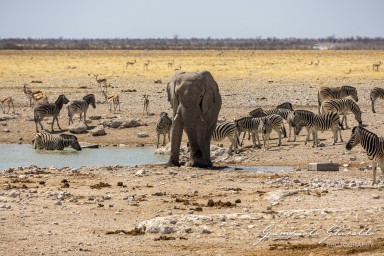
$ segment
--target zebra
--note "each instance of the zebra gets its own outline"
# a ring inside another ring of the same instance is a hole
[[[62,150],[66,147],[71,147],[77,150],[77,151],[81,151],[82,149],[78,141],[76,136],[68,134],[62,134],[58,136],[55,136],[46,132],[40,132],[35,135],[35,139],[33,140],[33,144],[35,149],[56,150]]]
[[[87,95],[83,97],[83,100],[79,100],[71,101],[68,105],[67,107],[69,120],[69,125],[70,125],[72,121],[73,124],[73,119],[74,114],[80,114],[80,121],[82,118],[82,113],[84,113],[84,124],[88,127],[87,123],[86,122],[86,114],[90,104],[94,108],[96,108],[95,102],[95,98],[94,94],[87,94]]]
[[[283,102],[285,103],[282,103],[276,106],[276,109],[287,109],[291,111],[295,110],[293,108],[293,107],[292,103],[288,102]]]
[[[376,113],[374,106],[374,104],[377,98],[384,99],[384,88],[376,87],[372,89],[370,93],[370,98],[372,105],[372,112],[375,113]]]
[[[243,143],[247,130],[249,134],[252,134],[253,146],[254,147],[256,147],[256,138],[259,145],[260,145],[260,142],[258,134],[258,127],[260,123],[260,119],[259,118],[247,117],[242,117],[242,118],[234,120],[234,124],[235,123],[238,130],[238,132],[239,136],[244,130],[244,134],[242,139],[239,144],[242,147]]]
[[[260,108],[257,108],[248,113],[253,117],[262,117],[274,114],[280,115],[284,120],[286,120],[289,126],[289,134],[288,141],[290,141],[291,132],[292,128],[292,121],[293,115],[292,117],[293,110],[291,110],[287,107],[292,107],[292,104],[288,102],[278,105],[278,107],[283,105],[286,104],[287,108],[277,108],[269,110],[264,110]],[[284,137],[288,137],[286,135],[285,125],[282,126]],[[294,141],[296,140],[296,136],[294,132]]]
[[[2,110],[5,115],[5,111],[4,106],[6,104],[8,105],[8,109],[7,114],[8,114],[11,108],[12,105],[13,109],[13,112],[11,113],[15,113],[15,111],[13,99],[11,96],[7,96],[0,99],[1,105]]]
[[[54,117],[51,125],[51,131],[55,131],[53,129],[54,122],[56,119],[58,127],[61,130],[58,119],[58,116],[64,104],[66,104],[70,101],[64,96],[66,95],[59,95],[55,103],[48,103],[42,104],[34,108],[34,119],[36,127],[36,131],[39,132],[38,130],[38,126],[37,124],[39,123],[41,127],[41,130],[43,130],[43,127],[41,123],[44,117],[50,116]]]
[[[307,126],[308,133],[306,139],[305,144],[307,144],[310,134],[311,130],[313,137],[313,147],[317,147],[319,143],[318,140],[318,131],[323,131],[331,129],[334,135],[334,139],[333,146],[338,140],[338,132],[340,135],[340,139],[342,143],[343,141],[340,129],[341,129],[342,125],[340,122],[338,113],[334,112],[329,112],[322,115],[317,115],[310,111],[304,110],[294,110],[294,124],[296,135],[298,135],[303,126]]]
[[[278,146],[281,146],[281,135],[282,131],[284,134],[283,126],[284,128],[283,119],[280,115],[273,114],[263,117],[261,117],[259,123],[258,132],[262,134],[263,142],[263,150],[265,151],[269,149],[270,148],[269,143],[270,133],[274,130],[278,133],[279,139]]]
[[[350,86],[342,86],[340,87],[321,87],[318,91],[318,113],[321,114],[320,109],[322,102],[327,99],[341,99],[350,96],[357,102],[358,102],[357,88]]]
[[[160,115],[160,119],[156,124],[157,142],[157,149],[159,146],[160,135],[163,134],[163,147],[166,143],[166,136],[168,133],[168,141],[170,141],[170,133],[172,124],[172,120],[168,115],[166,112],[161,112]]]
[[[384,176],[384,138],[379,136],[372,132],[360,126],[355,126],[352,130],[352,134],[349,140],[346,145],[346,150],[350,150],[358,144],[360,143],[367,153],[369,160],[371,160],[372,164],[373,176],[373,180],[372,185],[376,184],[376,174],[377,166],[379,166],[381,170],[382,175]]]
[[[230,152],[234,151],[237,155],[238,152],[237,147],[238,137],[239,139],[238,129],[236,125],[236,123],[227,121],[217,125],[212,135],[212,140],[216,141],[220,141],[224,139],[226,137],[231,141]]]
[[[341,123],[344,124],[345,121],[345,127],[348,128],[347,120],[347,116],[346,115],[349,111],[353,113],[357,122],[361,125],[362,125],[362,121],[361,117],[362,113],[359,107],[356,103],[356,102],[351,99],[330,99],[332,100],[327,100],[323,101],[321,107],[322,113],[331,112],[336,112],[340,115],[343,115]]]

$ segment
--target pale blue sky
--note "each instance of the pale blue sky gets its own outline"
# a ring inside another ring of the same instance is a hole
[[[316,38],[332,36],[339,38],[354,36],[373,37],[384,37],[384,1],[378,0],[239,0],[125,0],[0,0],[0,38],[78,38],[173,38],[175,34],[180,38],[189,38],[193,37],[204,38],[253,38],[258,37],[265,38],[269,37],[286,38],[290,37],[305,38]]]

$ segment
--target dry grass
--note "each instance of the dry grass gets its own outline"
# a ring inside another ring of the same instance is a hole
[[[87,75],[98,73],[107,78],[144,78],[157,79],[161,78],[166,79],[175,68],[181,66],[182,70],[193,71],[210,70],[217,79],[244,78],[269,77],[271,78],[282,77],[295,79],[306,78],[320,79],[324,78],[363,77],[370,77],[374,79],[383,78],[382,71],[377,72],[372,70],[372,64],[384,59],[384,51],[242,51],[224,51],[221,56],[218,51],[0,51],[0,81],[6,85],[8,81],[21,80],[28,82],[36,80],[50,81],[60,79],[82,78],[87,79],[91,82],[95,82],[93,77]],[[126,67],[126,62],[136,60],[135,65]],[[144,63],[149,60],[150,62],[148,69],[144,69]],[[173,68],[169,68],[168,63],[174,60]],[[319,60],[319,65],[314,65]]]

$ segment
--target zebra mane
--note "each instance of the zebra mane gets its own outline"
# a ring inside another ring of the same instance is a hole
[[[88,94],[84,96],[83,99],[84,100],[89,104],[90,104],[90,103],[95,101],[95,97],[94,94]]]
[[[352,133],[353,134],[355,133],[357,129],[360,129],[360,133],[367,134],[370,136],[378,138],[379,136],[376,134],[368,130],[363,127],[359,126],[355,126],[354,128],[353,126]]]

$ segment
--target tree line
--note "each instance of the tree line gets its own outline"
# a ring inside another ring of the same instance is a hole
[[[334,38],[336,37],[319,38],[315,39],[307,38],[302,39],[298,38],[254,38],[240,39],[226,38],[222,39],[204,38],[190,38],[188,39],[175,37],[171,39],[164,38],[134,39],[62,39],[64,38],[50,39],[14,38],[0,39],[0,50],[146,50],[243,50],[311,50],[315,49],[324,50],[330,49],[341,50],[384,50],[384,38],[378,37],[374,38],[364,37]]]

